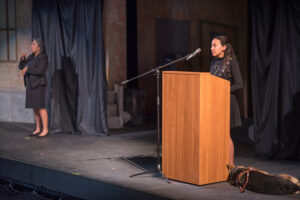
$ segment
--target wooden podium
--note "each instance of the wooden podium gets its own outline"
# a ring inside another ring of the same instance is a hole
[[[200,185],[224,181],[227,179],[228,171],[226,166],[229,162],[230,115],[230,82],[207,73],[170,71],[164,71],[162,77],[162,172],[167,178],[184,182]]]

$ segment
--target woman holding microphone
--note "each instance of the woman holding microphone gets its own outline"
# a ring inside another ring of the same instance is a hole
[[[48,116],[45,101],[47,80],[46,77],[46,71],[48,63],[48,59],[46,54],[44,48],[43,42],[39,39],[33,39],[31,46],[32,53],[27,58],[25,53],[23,54],[19,63],[19,68],[21,71],[21,73],[24,77],[24,82],[26,89],[26,96],[25,107],[30,108],[34,110],[34,116],[36,124],[36,129],[28,136],[36,136],[40,139],[49,135],[48,130]]]

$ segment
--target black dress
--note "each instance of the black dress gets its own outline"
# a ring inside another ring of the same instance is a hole
[[[46,71],[48,63],[48,59],[46,54],[44,53],[39,53],[38,56],[34,57],[34,54],[29,55],[26,60],[21,60],[19,63],[19,69],[23,69],[24,67],[28,66],[28,70],[24,76],[24,83],[26,87],[26,98],[25,107],[28,108],[39,109],[46,108],[45,100],[46,92],[46,87],[47,83],[46,76]]]
[[[231,83],[231,87],[230,92],[231,90],[230,101],[230,127],[241,126],[241,118],[240,111],[236,96],[236,92],[241,89],[243,88],[243,82],[238,62],[235,60],[229,60],[229,69],[228,71],[224,69],[224,63],[225,65],[224,59],[221,59],[215,58],[211,61],[210,68],[210,72],[211,74],[230,81]]]

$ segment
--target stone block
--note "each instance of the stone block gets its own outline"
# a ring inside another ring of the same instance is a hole
[[[112,117],[108,117],[107,122],[108,120],[108,127],[111,129],[116,129],[121,128],[120,121],[120,120],[119,116],[110,116]]]
[[[141,124],[144,122],[145,114],[145,96],[146,94],[145,90],[141,89],[136,89],[126,88],[124,94],[124,111],[128,112],[131,116],[131,121],[130,119],[129,123],[136,124]]]
[[[116,93],[113,91],[108,91],[107,94],[107,103],[108,105],[113,104],[117,103],[116,102]]]
[[[107,115],[108,117],[113,116],[117,116],[118,114],[117,104],[111,104],[107,105]]]

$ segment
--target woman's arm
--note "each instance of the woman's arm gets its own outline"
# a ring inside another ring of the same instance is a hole
[[[42,76],[45,74],[47,68],[48,60],[47,55],[45,54],[40,55],[34,62],[33,62],[29,64],[29,69],[28,67],[27,73],[35,75]]]
[[[28,61],[29,63],[33,58],[33,54],[29,55],[26,59],[26,54],[23,54],[20,60],[18,67],[20,70],[24,70],[22,69],[24,68],[28,65]]]
[[[231,63],[231,71],[232,75],[231,88],[231,93],[234,93],[239,90],[243,88],[243,82],[238,62],[236,60],[232,60]]]
[[[27,63],[26,52],[24,55],[23,53],[19,63],[18,67],[20,70],[24,70],[23,69]]]

